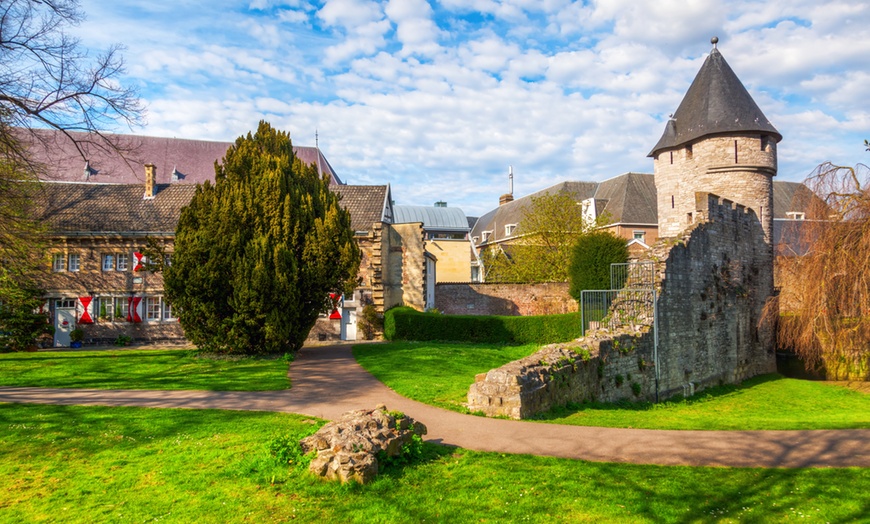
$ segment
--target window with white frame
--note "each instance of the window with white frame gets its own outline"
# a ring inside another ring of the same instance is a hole
[[[492,231],[483,231],[482,234],[482,240],[483,242],[487,242],[489,239],[492,233]]]
[[[114,301],[113,297],[99,297],[98,305],[97,316],[100,320],[107,321],[112,321],[114,312]]]
[[[128,297],[114,297],[114,313],[113,318],[117,321],[124,320],[127,318],[129,311],[129,304]]]
[[[163,303],[163,319],[166,320],[175,320],[175,317],[173,316],[172,305],[165,301]]]
[[[505,235],[508,236],[513,235],[517,227],[517,224],[508,224],[506,225],[505,226]]]
[[[71,253],[68,257],[68,269],[72,272],[76,272],[80,270],[80,258],[79,254]]]
[[[637,230],[633,231],[633,238],[637,240],[643,241],[645,237],[645,231],[640,230]]]
[[[62,253],[54,253],[52,259],[52,270],[55,272],[61,272],[65,270],[66,262],[66,256]]]
[[[55,305],[56,309],[71,309],[76,307],[76,300],[71,298],[62,298],[56,300]]]
[[[796,220],[805,220],[805,213],[803,212],[787,212],[786,214],[789,219]]]
[[[127,271],[128,267],[128,262],[129,258],[126,253],[121,253],[116,255],[116,269],[119,271]]]
[[[158,296],[150,296],[146,298],[146,308],[145,312],[147,321],[156,321],[161,319],[162,303],[162,297]]]
[[[115,256],[112,254],[102,254],[102,271],[113,271],[115,268]]]

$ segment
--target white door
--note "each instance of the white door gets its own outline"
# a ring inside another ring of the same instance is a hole
[[[74,304],[73,307],[58,307],[55,311],[55,324],[54,347],[70,347],[70,332],[74,329],[76,324],[75,309]]]
[[[356,340],[357,332],[357,327],[356,308],[343,308],[342,312],[341,329],[341,340],[345,340],[352,341]]]

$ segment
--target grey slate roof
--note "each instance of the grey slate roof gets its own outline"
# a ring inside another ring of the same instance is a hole
[[[25,140],[31,144],[30,150],[35,160],[44,165],[46,171],[41,178],[50,181],[132,184],[144,182],[144,164],[151,163],[157,167],[157,182],[161,184],[177,183],[194,184],[215,179],[214,163],[222,160],[227,150],[234,143],[132,135],[108,135],[124,153],[124,157],[99,145],[97,141],[89,140],[87,134],[75,132],[69,133],[82,142],[84,158],[71,141],[58,132],[40,130],[35,133],[38,140],[25,135]],[[317,148],[312,147],[294,146],[294,152],[303,163],[316,164],[319,154],[321,171],[330,175],[332,184],[342,184],[331,165]],[[177,173],[177,180],[173,180],[173,172]]]
[[[482,231],[493,231],[488,243],[505,240],[504,225],[519,223],[524,208],[531,204],[531,197],[547,192],[564,191],[574,191],[578,202],[588,198],[594,198],[599,211],[608,212],[611,224],[658,225],[657,193],[654,181],[654,175],[630,172],[601,182],[564,182],[491,210],[478,219],[472,230],[472,235],[479,238],[477,245],[485,244],[482,240]],[[794,231],[799,231],[801,226],[785,226],[779,224],[789,211],[804,212],[807,219],[822,218],[813,216],[813,210],[824,209],[816,206],[825,204],[806,185],[796,182],[773,181],[774,212],[774,238],[784,243],[793,243],[797,241]],[[817,210],[816,214],[826,214]],[[515,234],[522,233],[518,229]]]
[[[469,229],[468,221],[463,211],[459,208],[453,207],[407,206],[398,205],[393,207],[394,213],[394,223],[408,223],[421,222],[425,230],[430,231],[452,231],[467,232]]]
[[[667,124],[663,135],[648,155],[652,157],[660,150],[679,147],[704,136],[728,133],[758,133],[771,136],[778,142],[783,138],[765,116],[718,50],[714,48],[704,63],[672,118]]]
[[[593,197],[598,214],[604,212],[609,213],[611,223],[636,224],[657,224],[656,192],[653,174],[626,173],[602,182],[583,182],[575,181],[563,182],[500,206],[481,216],[472,229],[472,236],[480,237],[478,244],[482,244],[482,232],[493,231],[488,242],[497,242],[505,238],[504,225],[520,223],[525,211],[532,202],[532,198],[546,193],[567,192],[573,194],[577,203]],[[518,227],[513,236],[523,233]]]

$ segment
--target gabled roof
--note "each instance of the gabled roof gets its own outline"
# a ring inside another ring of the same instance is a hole
[[[650,174],[634,173],[630,172],[601,182],[594,196],[595,200],[605,200],[606,204],[601,212],[608,213],[611,223],[636,224],[657,224],[657,206],[654,176]]]
[[[499,206],[480,217],[475,224],[471,234],[480,237],[478,245],[482,244],[482,231],[493,231],[487,242],[496,242],[506,238],[504,225],[516,225],[522,220],[525,210],[531,206],[533,198],[549,194],[565,192],[573,195],[577,202],[593,197],[599,183],[593,182],[585,182],[567,181],[555,185]],[[511,236],[522,233],[518,229]]]
[[[182,208],[189,203],[197,187],[189,184],[158,185],[154,199],[144,199],[144,184],[98,184],[52,183],[42,183],[36,201],[35,212],[40,221],[46,224],[50,233],[63,234],[174,234]]]
[[[341,196],[340,205],[351,213],[351,227],[356,231],[370,231],[375,223],[384,222],[391,223],[393,214],[391,200],[390,185],[373,185],[369,186],[357,185],[332,185],[331,190]]]
[[[421,222],[425,230],[430,231],[455,231],[466,232],[470,229],[468,224],[468,220],[463,211],[459,208],[453,207],[407,206],[398,205],[394,207],[394,218],[393,223],[408,223]]]
[[[758,133],[774,137],[777,143],[783,138],[762,112],[739,79],[716,48],[714,47],[702,66],[674,115],[669,121],[662,136],[648,156],[654,156],[661,150],[679,147],[704,136],[737,133]]]
[[[74,132],[69,133],[80,142],[81,154],[66,136],[57,131],[39,130],[23,138],[30,144],[33,160],[43,165],[46,171],[40,178],[50,181],[133,184],[144,182],[144,164],[154,164],[157,169],[157,182],[161,184],[195,184],[209,180],[214,181],[215,171],[215,162],[221,161],[232,142],[220,142],[134,135],[107,135],[124,155],[100,145],[100,141],[90,138],[86,133]],[[304,163],[317,165],[318,161],[322,172],[330,175],[331,184],[343,184],[318,147],[293,146],[296,156]]]
[[[827,204],[803,183],[796,182],[774,181],[773,186],[773,199],[774,219],[787,219],[795,217],[786,215],[790,212],[800,212],[806,214],[806,219],[826,219],[829,213]]]
[[[47,224],[49,232],[63,235],[88,234],[174,234],[182,208],[190,202],[196,190],[196,184],[158,184],[154,199],[144,199],[144,184],[111,184],[44,182],[40,186],[34,211],[39,220]],[[353,231],[370,231],[375,222],[390,221],[385,219],[390,200],[389,186],[360,186],[334,185],[329,189],[342,196],[341,206],[349,210]]]

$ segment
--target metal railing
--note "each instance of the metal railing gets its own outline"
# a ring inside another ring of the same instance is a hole
[[[654,352],[656,403],[658,398],[660,370],[658,356],[658,328],[657,293],[655,283],[655,267],[653,262],[641,262],[639,263],[611,264],[611,290],[586,290],[581,292],[580,304],[581,320],[581,332],[584,337],[588,329],[603,329],[613,332],[620,329],[627,328],[636,332],[643,326],[648,326],[652,329]]]

